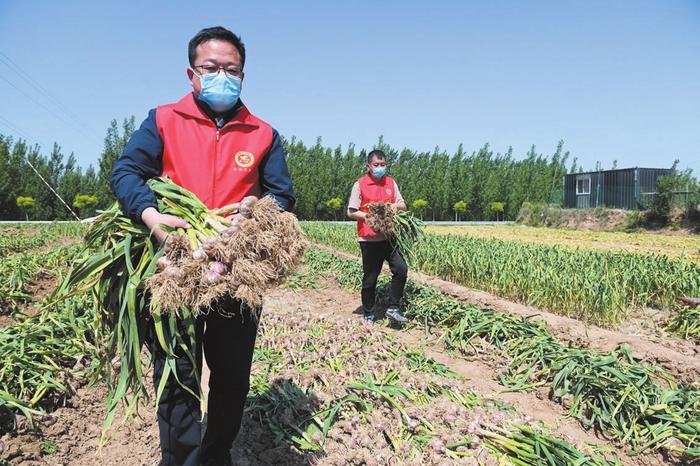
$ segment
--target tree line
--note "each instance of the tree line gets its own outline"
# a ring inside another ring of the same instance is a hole
[[[83,218],[95,215],[97,209],[106,208],[115,201],[109,187],[109,174],[114,163],[120,154],[135,126],[135,121],[132,117],[124,120],[120,126],[116,120],[112,121],[105,138],[103,148],[96,168],[91,165],[84,170],[78,165],[74,154],[65,155],[57,143],[48,155],[43,155],[37,145],[32,146],[23,140],[16,140],[11,137],[0,134],[0,220],[65,220],[74,219],[72,212]],[[53,193],[52,189],[64,200],[67,206]]]
[[[487,144],[469,153],[461,144],[453,153],[436,147],[431,153],[391,147],[380,138],[373,148],[384,150],[387,156],[389,167],[388,173],[397,180],[400,190],[409,207],[426,220],[513,220],[524,202],[560,204],[563,178],[566,173],[582,170],[575,158],[569,163],[570,155],[559,141],[551,154],[539,153],[534,146],[519,159],[510,147],[503,153],[496,152]],[[109,173],[135,128],[135,119],[131,117],[119,123],[114,119],[107,131],[97,167],[79,168],[73,154],[65,156],[56,143],[49,155],[41,155],[39,147],[0,134],[0,220],[46,219],[69,219],[73,216],[31,169],[30,163],[80,217],[93,216],[97,210],[108,207],[115,200],[109,188]],[[358,150],[354,144],[332,148],[324,145],[320,137],[310,147],[293,137],[283,141],[288,157],[288,163],[297,197],[296,212],[301,219],[343,219],[349,193],[354,181],[363,174],[368,149]]]
[[[561,203],[563,176],[570,170],[577,170],[576,158],[567,169],[570,153],[563,150],[563,141],[558,143],[551,155],[539,154],[533,145],[523,159],[517,159],[511,147],[504,153],[495,153],[488,144],[468,154],[461,144],[453,154],[438,148],[431,152],[419,152],[404,148],[400,150],[387,145],[381,137],[374,148],[383,150],[387,156],[388,173],[396,179],[399,188],[409,207],[427,220],[501,220],[514,218],[524,202]],[[285,143],[289,166],[298,200],[296,210],[301,219],[343,219],[348,196],[354,181],[364,173],[367,150],[357,150],[354,145],[333,148],[325,147],[319,137],[313,147],[293,138]]]

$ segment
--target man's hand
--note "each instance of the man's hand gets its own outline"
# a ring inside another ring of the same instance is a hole
[[[356,209],[350,208],[349,208],[346,213],[348,217],[354,220],[366,220],[367,216],[367,213]]]
[[[175,228],[183,228],[187,229],[191,227],[188,222],[178,217],[171,215],[161,213],[153,207],[148,207],[142,212],[141,219],[160,243],[164,242],[168,234],[157,226],[162,225],[166,225]]]
[[[396,202],[398,203],[394,203],[390,204],[397,210],[401,210],[404,211],[408,210],[406,205],[405,202]]]

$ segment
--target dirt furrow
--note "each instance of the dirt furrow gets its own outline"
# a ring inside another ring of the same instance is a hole
[[[584,429],[578,421],[569,417],[562,406],[547,399],[546,390],[535,392],[504,392],[504,388],[498,381],[499,369],[496,362],[488,355],[470,360],[446,352],[434,338],[426,339],[424,333],[419,329],[396,331],[387,326],[385,331],[390,332],[393,337],[408,348],[421,351],[448,367],[466,379],[466,388],[472,389],[486,397],[498,400],[512,405],[524,415],[529,415],[544,423],[558,433],[571,439],[598,444],[607,444],[607,440],[598,436],[593,432]],[[356,314],[357,320],[362,318],[359,312],[359,293],[355,294],[339,289],[330,282],[324,282],[320,289],[307,289],[287,298],[289,307],[295,307],[300,311],[307,311],[328,317],[333,316],[340,320],[345,319],[352,314]],[[616,451],[625,465],[654,465],[669,464],[659,455],[646,455],[633,458],[626,456],[623,449],[611,447]],[[270,297],[277,296],[280,291],[275,291]]]
[[[690,383],[700,381],[700,346],[677,338],[657,338],[658,341],[650,341],[647,335],[624,333],[587,324],[579,320],[559,315],[533,307],[513,302],[484,291],[476,290],[428,275],[416,272],[409,272],[409,279],[433,287],[441,292],[473,305],[522,316],[538,316],[533,319],[545,320],[552,334],[563,341],[573,342],[577,345],[593,348],[602,351],[609,351],[622,344],[628,345],[635,356],[661,366],[682,380]],[[315,246],[345,259],[360,260],[357,256],[339,251],[322,245]]]

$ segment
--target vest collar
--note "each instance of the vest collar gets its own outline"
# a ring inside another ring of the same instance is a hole
[[[383,176],[379,181],[376,181],[374,177],[369,173],[367,173],[364,175],[367,180],[367,184],[378,185],[382,186],[387,183],[386,182],[388,178],[388,175]]]
[[[209,122],[216,126],[215,122],[196,104],[194,93],[190,92],[174,104],[173,110],[181,115]],[[223,127],[234,125],[241,125],[256,128],[259,126],[255,119],[241,100],[237,105],[238,111]]]

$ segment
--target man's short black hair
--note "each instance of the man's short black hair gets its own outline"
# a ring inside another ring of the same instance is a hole
[[[196,56],[196,48],[203,43],[212,40],[219,40],[228,42],[234,46],[238,51],[241,57],[241,67],[243,67],[245,63],[245,47],[240,37],[223,27],[219,26],[202,29],[190,40],[188,48],[189,62],[191,67],[193,67]]]
[[[380,150],[374,150],[370,151],[367,157],[367,163],[369,164],[372,160],[372,158],[376,158],[379,160],[386,160],[386,156],[384,152]]]

